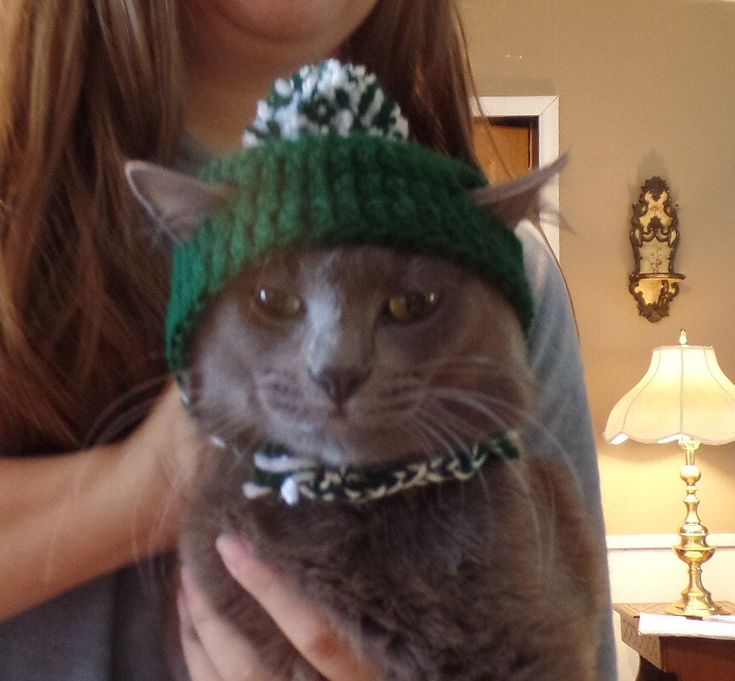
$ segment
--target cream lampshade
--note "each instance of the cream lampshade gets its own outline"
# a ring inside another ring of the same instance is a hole
[[[735,386],[721,371],[712,346],[691,346],[687,344],[686,332],[682,330],[678,346],[665,346],[654,349],[649,369],[644,376],[611,410],[603,437],[614,445],[629,439],[648,444],[659,444],[677,441],[685,452],[686,460],[680,474],[688,488],[684,501],[687,511],[685,522],[679,530],[680,542],[673,550],[689,567],[689,583],[680,600],[670,606],[669,612],[691,616],[702,616],[725,611],[712,598],[701,582],[701,564],[713,556],[714,548],[707,545],[707,528],[701,523],[697,510],[696,484],[701,476],[695,461],[695,453],[700,444],[719,445],[735,440]]]

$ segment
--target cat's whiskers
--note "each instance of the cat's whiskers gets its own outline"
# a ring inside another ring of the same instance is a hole
[[[561,456],[567,456],[566,452],[557,438],[544,422],[530,410],[513,404],[499,397],[485,394],[478,391],[466,390],[468,395],[479,401],[483,400],[488,402],[487,408],[489,409],[498,404],[502,409],[516,417],[518,422],[522,424],[524,429],[534,429],[536,439],[545,438],[545,445],[543,449]]]
[[[450,454],[454,453],[455,450],[452,444],[435,425],[430,425],[427,419],[415,420],[415,425],[426,433],[426,435],[435,441],[440,448],[440,453]],[[427,458],[430,458],[437,453],[435,452],[427,454]]]
[[[386,396],[378,395],[376,399],[370,401],[365,404],[356,403],[353,408],[356,415],[368,417],[374,417],[382,423],[401,422],[411,418],[425,397],[423,394],[411,394],[393,398]]]
[[[475,442],[468,442],[466,438],[461,436],[468,434],[462,432],[462,430],[455,427],[454,419],[449,418],[452,414],[439,414],[435,411],[425,406],[422,411],[426,421],[430,421],[437,430],[442,433],[454,443],[452,450],[454,452],[459,451],[470,452]]]
[[[295,399],[302,398],[303,392],[300,387],[296,376],[271,377],[273,376],[263,377],[257,374],[254,376],[256,389],[266,394],[276,394]]]
[[[507,368],[492,357],[477,354],[479,355],[460,355],[437,359],[426,364],[424,368],[425,372],[432,372],[433,376],[440,375],[444,369],[453,374],[458,371],[473,371],[483,375],[498,375],[507,373]]]
[[[384,366],[373,369],[373,380],[379,387],[367,393],[359,393],[352,398],[348,406],[348,412],[356,422],[365,424],[365,418],[376,418],[376,425],[384,425],[389,422],[397,424],[411,418],[423,398],[426,386],[426,379],[424,373],[415,369],[402,369]]]
[[[531,424],[543,430],[548,431],[543,424],[526,410],[506,401],[499,397],[472,390],[464,390],[466,397],[472,399],[476,408],[482,409],[482,401],[488,402],[487,412],[492,413],[492,405],[501,405],[503,409],[515,413],[522,422],[527,426]],[[534,493],[529,484],[528,480],[522,472],[513,467],[508,468],[509,473],[523,490],[527,498]],[[545,547],[547,555],[539,555],[539,561],[545,561],[548,555],[553,555],[554,547],[552,536],[540,544]],[[553,505],[556,498],[556,493],[552,481],[548,481],[547,486],[547,496]],[[532,519],[535,531],[540,532],[543,524],[535,514]],[[556,445],[552,450],[555,456],[562,455],[566,456],[557,440]],[[452,414],[447,411],[447,406],[437,406],[438,411],[445,410],[443,418],[451,420]],[[480,476],[481,481],[487,495],[490,494],[485,478]],[[556,509],[552,506],[548,508],[549,514],[554,514]],[[437,413],[437,421],[442,418],[441,414]],[[455,416],[454,420],[458,421],[461,417]],[[551,435],[547,433],[549,440],[553,439]]]
[[[431,383],[432,387],[454,387],[471,391],[475,390],[478,395],[489,395],[484,391],[479,391],[474,387],[447,385],[459,378],[464,382],[474,380],[475,383],[489,385],[500,383],[516,384],[523,389],[531,392],[534,382],[532,378],[523,371],[519,372],[511,365],[502,364],[493,358],[483,355],[475,355],[473,356],[460,356],[447,358],[435,363],[435,367]]]
[[[252,429],[251,423],[247,418],[248,414],[240,414],[236,417],[228,413],[219,414],[215,417],[208,411],[205,418],[201,412],[200,400],[207,397],[205,391],[197,384],[196,379],[201,372],[190,370],[187,374],[186,390],[182,389],[182,400],[192,416],[199,426],[202,436],[207,438],[218,449],[229,446],[233,446],[236,440],[240,440],[244,434],[249,434]]]
[[[223,415],[217,420],[209,421],[206,425],[208,430],[204,434],[213,445],[218,449],[237,448],[245,451],[248,449],[242,441],[244,436],[247,440],[254,439],[259,439],[254,436],[255,427],[250,424],[244,424],[242,420],[238,419],[237,420],[228,415]]]
[[[201,415],[197,415],[198,401],[201,395],[201,389],[194,386],[187,388],[186,396],[189,411],[199,427],[201,436],[210,444],[219,449],[236,448],[245,451],[249,448],[242,443],[243,436],[257,440],[254,435],[255,427],[251,420],[246,420],[243,415],[237,418],[230,414],[219,414],[215,420],[209,416],[204,420]]]
[[[154,553],[154,549],[161,545],[161,540],[169,525],[167,518],[173,513],[179,513],[180,500],[177,490],[177,482],[175,478],[170,480],[170,493],[161,500],[161,504],[158,521],[148,536],[148,540],[145,545],[140,545],[134,535],[133,544],[136,560],[141,561]],[[228,466],[224,471],[225,475],[234,475],[242,465],[241,458],[234,456],[227,456],[223,459]],[[203,441],[197,451],[192,452],[192,456],[203,462],[211,453],[211,443]],[[253,451],[261,441],[253,434],[250,438],[241,443],[241,448],[245,451]],[[226,527],[226,518],[224,514],[220,521],[222,527]],[[226,510],[222,508],[223,515]]]
[[[164,533],[170,532],[171,524],[170,520],[171,514],[177,511],[181,501],[179,492],[182,488],[182,470],[170,465],[171,461],[159,459],[160,468],[167,482],[167,493],[160,498],[157,508],[157,519],[149,526],[149,520],[141,516],[137,517],[137,504],[141,490],[137,488],[129,488],[131,504],[134,514],[127,529],[134,561],[143,565],[146,558],[158,552],[163,544]],[[53,572],[61,534],[60,530],[66,521],[65,517],[68,507],[74,505],[87,481],[87,477],[94,463],[91,459],[80,467],[73,480],[58,511],[58,530],[52,529],[49,534],[46,558],[46,570],[49,575]],[[114,440],[121,432],[125,432],[147,415],[158,400],[157,396],[141,401],[120,415],[93,441],[84,446],[91,446]],[[125,450],[125,455],[114,463],[121,471],[130,464],[130,456],[140,456],[141,452]],[[200,450],[192,452],[192,456],[200,461],[205,444]],[[144,456],[157,456],[157,452],[142,452]],[[145,387],[151,387],[157,383],[152,379]],[[129,392],[128,396],[137,392],[143,392],[145,388]],[[117,475],[113,469],[112,476]],[[189,445],[183,441],[182,445]]]
[[[423,419],[404,424],[404,428],[410,435],[426,442],[426,450],[423,457],[428,461],[443,453],[441,449],[437,452],[436,444],[445,449],[445,453],[451,456],[459,451],[470,452],[473,445],[459,441],[459,447],[455,448],[441,436],[435,427],[438,422],[437,415],[423,408]],[[460,486],[459,496],[453,498],[452,503],[456,512],[458,506],[463,506],[466,500],[464,486]],[[487,499],[489,497],[489,490],[484,475],[476,475]],[[439,484],[436,488],[436,501],[441,507],[443,494],[443,486]]]
[[[436,410],[432,415],[435,423],[442,422],[453,425],[469,437],[475,438],[475,442],[487,437],[488,433],[482,433],[474,427],[470,428],[470,424],[464,425],[466,421],[460,417],[452,413],[445,404],[440,402],[431,406]],[[531,492],[524,476],[513,467],[509,467],[509,472],[520,486],[525,490],[527,499]],[[477,475],[478,483],[482,489],[485,497],[489,500],[493,497],[485,475]],[[537,518],[533,521],[538,524]]]
[[[453,434],[463,450],[469,452],[474,444],[487,437],[488,433],[484,430],[473,425],[468,421],[453,413],[442,403],[438,401],[434,401],[434,403],[427,403],[426,406],[428,416],[434,424],[441,424]]]
[[[150,394],[154,388],[163,387],[170,378],[168,374],[162,374],[148,379],[131,388],[114,400],[103,409],[92,424],[86,436],[81,444],[82,449],[113,440],[148,412],[151,406],[155,401],[156,395],[150,396],[143,402],[138,401],[125,410],[124,405],[131,400],[138,399],[140,395]],[[133,412],[136,416],[136,419],[131,420]],[[103,426],[109,419],[111,422]]]
[[[426,363],[427,368],[439,367],[463,364],[492,365],[497,363],[492,357],[482,354],[475,354],[471,355],[456,355],[448,357],[441,357]]]
[[[265,405],[277,414],[287,414],[289,419],[306,420],[315,416],[318,411],[310,404],[305,401],[304,392],[299,383],[298,376],[292,371],[280,371],[272,368],[268,369],[254,374],[254,382],[256,394],[261,403]]]
[[[457,431],[457,437],[464,435],[468,436],[470,441],[462,443],[459,451],[470,452],[475,444],[486,437],[488,433],[482,433],[473,428],[470,433],[470,429],[466,427],[462,428],[464,420],[451,414],[443,404],[434,405],[438,410],[430,415],[433,423],[444,423],[447,428],[455,427]],[[483,475],[478,475],[477,478],[486,498],[490,498],[490,491],[486,480]],[[464,488],[462,488],[462,492],[460,496],[460,502],[464,502]]]
[[[519,407],[506,400],[479,392],[458,388],[435,388],[432,392],[432,396],[442,401],[458,404],[470,408],[489,420],[494,429],[505,430],[512,426],[503,416],[496,407],[513,415],[525,413]]]
[[[425,447],[422,455],[427,459],[431,458],[432,454],[435,454],[434,449],[434,444],[429,436],[420,428],[419,424],[412,422],[405,422],[401,424],[401,429],[406,433],[408,437],[424,443]]]

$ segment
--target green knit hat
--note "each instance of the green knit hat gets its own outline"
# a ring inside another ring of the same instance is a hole
[[[279,249],[315,249],[369,245],[441,257],[466,269],[497,287],[515,309],[525,332],[529,328],[533,308],[531,292],[524,272],[521,244],[511,230],[474,202],[469,192],[487,183],[479,170],[408,139],[407,124],[396,104],[385,94],[375,77],[363,69],[332,60],[303,68],[289,80],[277,80],[267,101],[259,103],[256,121],[244,136],[244,149],[214,160],[200,173],[203,180],[235,186],[235,196],[224,209],[205,219],[189,239],[176,244],[167,325],[167,358],[173,371],[185,368],[194,321],[215,294],[248,265]]]

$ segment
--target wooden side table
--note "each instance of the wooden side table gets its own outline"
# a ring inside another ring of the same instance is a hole
[[[640,664],[636,681],[735,681],[735,640],[727,640],[698,637],[688,637],[657,635],[642,635],[637,632],[640,612],[664,613],[668,604],[614,604],[614,610],[620,614],[622,639],[640,655]],[[735,604],[723,602],[731,611],[735,611]]]

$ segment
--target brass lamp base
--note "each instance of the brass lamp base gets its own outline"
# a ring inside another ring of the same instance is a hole
[[[666,612],[672,614],[700,618],[715,614],[722,614],[727,612],[726,608],[713,601],[711,594],[704,586],[702,582],[702,570],[701,565],[713,556],[715,548],[706,544],[707,529],[700,525],[704,529],[703,533],[695,535],[685,533],[683,526],[680,535],[680,544],[673,549],[679,558],[689,566],[689,581],[687,586],[681,593],[681,598],[667,607]]]
[[[728,613],[727,609],[713,600],[710,593],[702,583],[702,564],[711,558],[716,549],[707,544],[708,529],[702,524],[697,511],[699,500],[696,495],[697,483],[702,476],[695,462],[695,453],[700,443],[690,438],[682,438],[679,443],[685,452],[686,462],[680,472],[680,477],[686,484],[687,493],[683,501],[688,511],[685,520],[679,531],[680,543],[673,548],[678,557],[688,565],[688,585],[681,593],[681,599],[666,608],[667,613],[699,618],[715,614]]]

